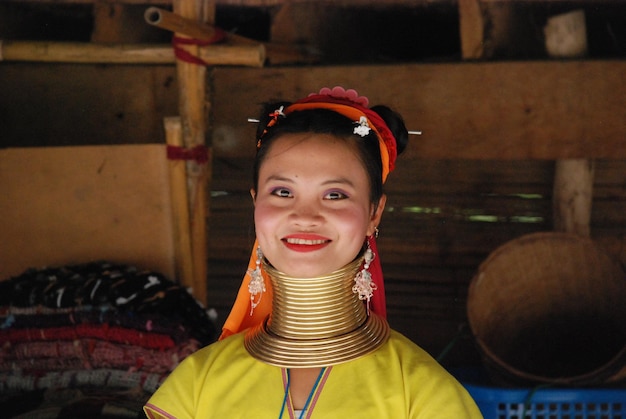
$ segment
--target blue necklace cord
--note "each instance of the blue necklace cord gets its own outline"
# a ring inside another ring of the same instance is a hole
[[[326,370],[326,367],[323,367],[318,375],[313,387],[311,390],[300,414],[299,419],[302,419],[312,399],[313,395],[316,391],[321,380]],[[289,393],[290,385],[290,371],[291,370],[287,369],[287,381],[286,385],[285,392],[279,416],[279,419],[281,419],[283,415],[286,405]]]
[[[285,409],[289,391],[290,385],[290,373],[288,368],[287,370],[287,381],[282,404],[280,412],[278,419],[281,419],[283,415]]]

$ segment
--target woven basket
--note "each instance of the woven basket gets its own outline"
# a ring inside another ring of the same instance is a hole
[[[469,324],[486,366],[497,383],[505,385],[524,385],[545,383],[582,386],[616,383],[626,379],[626,276],[620,265],[590,240],[569,234],[548,232],[530,234],[511,241],[496,249],[480,266],[470,285],[467,305]]]

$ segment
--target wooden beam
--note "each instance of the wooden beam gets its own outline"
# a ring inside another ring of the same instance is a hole
[[[370,99],[370,103],[389,104],[403,115],[409,129],[424,131],[422,136],[412,137],[407,153],[410,157],[441,159],[533,159],[588,158],[626,159],[626,108],[623,101],[626,96],[626,60],[599,61],[557,60],[549,61],[482,62],[372,66],[295,67],[254,69],[233,68],[213,70],[214,102],[220,105],[214,108],[215,135],[213,145],[216,156],[253,154],[254,147],[247,146],[253,140],[255,127],[245,119],[258,116],[260,102],[267,99],[296,99],[325,86],[341,85],[353,88]]]
[[[23,61],[28,62],[114,64],[174,64],[176,60],[171,45],[151,44],[121,44],[117,45],[74,42],[18,41],[0,41],[0,61]],[[265,60],[265,50],[262,44],[230,45],[219,44],[203,47],[195,47],[194,52],[205,62],[215,65],[227,65],[261,67]]]

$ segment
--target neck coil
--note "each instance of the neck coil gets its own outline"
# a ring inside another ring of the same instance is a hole
[[[264,262],[264,268],[271,280],[274,292],[271,314],[264,322],[248,330],[244,343],[247,350],[253,357],[269,364],[287,368],[300,368],[329,366],[349,361],[370,353],[385,343],[389,335],[389,327],[386,321],[374,313],[368,314],[364,304],[352,290],[355,276],[362,262],[361,257],[343,268],[325,276],[309,278],[296,278],[288,276]]]

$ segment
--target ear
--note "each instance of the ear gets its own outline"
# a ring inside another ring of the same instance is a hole
[[[372,213],[368,227],[367,232],[367,236],[370,236],[374,234],[377,227],[380,223],[384,210],[386,202],[386,195],[383,194],[380,199],[376,208],[372,203]]]
[[[250,190],[250,194],[252,198],[253,202],[254,206],[256,202],[256,192],[254,188],[251,188]]]

